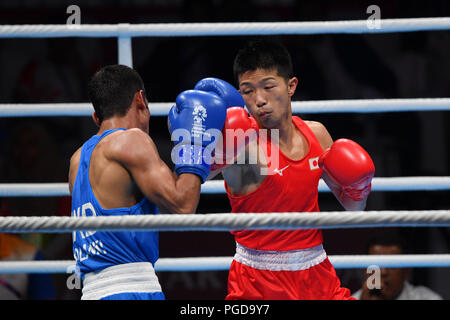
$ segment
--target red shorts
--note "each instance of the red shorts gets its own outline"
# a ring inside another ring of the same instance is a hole
[[[228,294],[225,300],[355,300],[350,295],[350,290],[342,287],[334,268],[327,257],[323,257],[319,260],[315,258],[319,263],[309,267],[308,261],[294,264],[290,260],[290,265],[286,268],[279,266],[279,261],[274,261],[274,263],[268,265],[269,270],[263,270],[259,268],[261,264],[256,268],[252,267],[254,261],[247,259],[236,259],[237,254],[230,267],[228,282]],[[292,271],[283,269],[296,269],[301,269]],[[298,267],[302,265],[307,268]],[[273,269],[282,269],[274,271]]]

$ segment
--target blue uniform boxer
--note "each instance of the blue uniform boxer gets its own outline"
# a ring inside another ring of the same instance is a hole
[[[159,256],[159,237],[158,232],[110,232],[88,231],[73,232],[73,249],[77,272],[83,280],[82,299],[93,299],[160,300],[165,298],[154,270],[154,265]],[[124,129],[105,130],[101,136],[97,135],[92,136],[82,147],[81,156],[72,194],[72,216],[106,216],[129,215],[158,214],[158,208],[145,197],[138,203],[133,206],[113,209],[104,209],[97,200],[91,188],[89,177],[89,168],[92,152],[101,139],[115,131]]]

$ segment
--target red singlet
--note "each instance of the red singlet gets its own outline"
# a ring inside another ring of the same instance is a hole
[[[329,261],[322,246],[322,232],[318,229],[306,230],[245,230],[232,232],[237,243],[236,254],[229,271],[227,300],[280,299],[352,299],[349,290],[340,286],[340,282],[332,265]],[[259,141],[269,160],[272,154],[279,153],[278,164],[269,162],[269,174],[256,190],[247,195],[241,196],[231,196],[227,183],[225,185],[232,209],[232,213],[297,212],[318,212],[318,183],[323,171],[318,166],[318,158],[323,152],[321,145],[308,125],[297,117],[292,117],[293,122],[309,143],[309,150],[304,158],[297,160],[288,159],[274,144]]]
[[[284,155],[274,144],[267,143],[267,152],[279,152],[279,165],[274,168],[269,162],[270,173],[256,190],[244,196],[231,196],[227,183],[225,185],[233,213],[294,212],[318,212],[318,183],[323,171],[318,166],[318,158],[323,152],[322,148],[314,134],[305,122],[298,117],[292,116],[293,122],[309,143],[309,150],[305,157],[299,160],[293,160]],[[245,230],[232,232],[237,242],[246,247],[261,250],[293,250],[310,248],[322,244],[322,231],[317,229],[308,230],[270,230],[264,231]]]

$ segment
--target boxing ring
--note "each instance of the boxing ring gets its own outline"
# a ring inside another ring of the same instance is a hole
[[[86,230],[119,231],[139,230],[176,231],[213,231],[222,232],[241,229],[283,229],[318,228],[329,229],[381,227],[450,227],[450,210],[387,211],[372,211],[301,213],[255,213],[233,214],[225,213],[182,215],[170,215],[166,214],[143,216],[97,217],[55,217],[47,216],[25,217],[0,217],[0,232],[27,233],[31,232],[50,233],[61,233]],[[224,36],[261,35],[387,33],[444,30],[450,30],[450,18],[416,18],[412,19],[391,19],[381,20],[380,28],[369,28],[367,20],[347,21],[265,23],[203,23],[149,24],[83,25],[0,25],[0,38],[97,37],[114,37],[118,39],[118,62],[132,67],[132,37]],[[418,98],[414,99],[385,99],[306,101],[292,101],[293,113],[369,113],[425,111],[450,111],[450,98]],[[329,257],[335,268],[365,268],[372,265],[383,267],[450,267],[450,254],[405,254],[401,255],[337,255]],[[90,116],[93,110],[90,103],[58,103],[54,104],[0,104],[0,117],[14,117],[35,116],[44,117],[67,116]],[[442,191],[450,189],[450,176],[437,177],[374,177],[372,184],[372,192]],[[160,258],[155,265],[155,271],[187,271],[228,270],[233,257],[186,257],[182,258]],[[43,197],[70,196],[67,183],[0,183],[0,197]],[[75,262],[71,260],[55,261],[0,261],[0,273],[72,273],[75,269]],[[200,191],[204,194],[225,194],[223,179],[205,182]],[[153,116],[166,116],[173,103],[149,103]],[[319,192],[331,192],[322,179],[319,184]]]

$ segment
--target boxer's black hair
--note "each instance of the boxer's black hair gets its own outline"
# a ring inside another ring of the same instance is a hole
[[[88,84],[88,92],[89,98],[100,121],[116,116],[123,116],[128,112],[136,92],[141,90],[145,91],[143,80],[135,70],[127,66],[117,64],[104,67],[95,73]]]
[[[238,52],[234,60],[233,69],[235,80],[238,83],[239,76],[248,71],[254,71],[258,69],[271,70],[277,70],[278,75],[286,79],[294,77],[292,60],[290,54],[285,46],[281,42],[265,39],[257,39],[249,42],[242,48]]]

